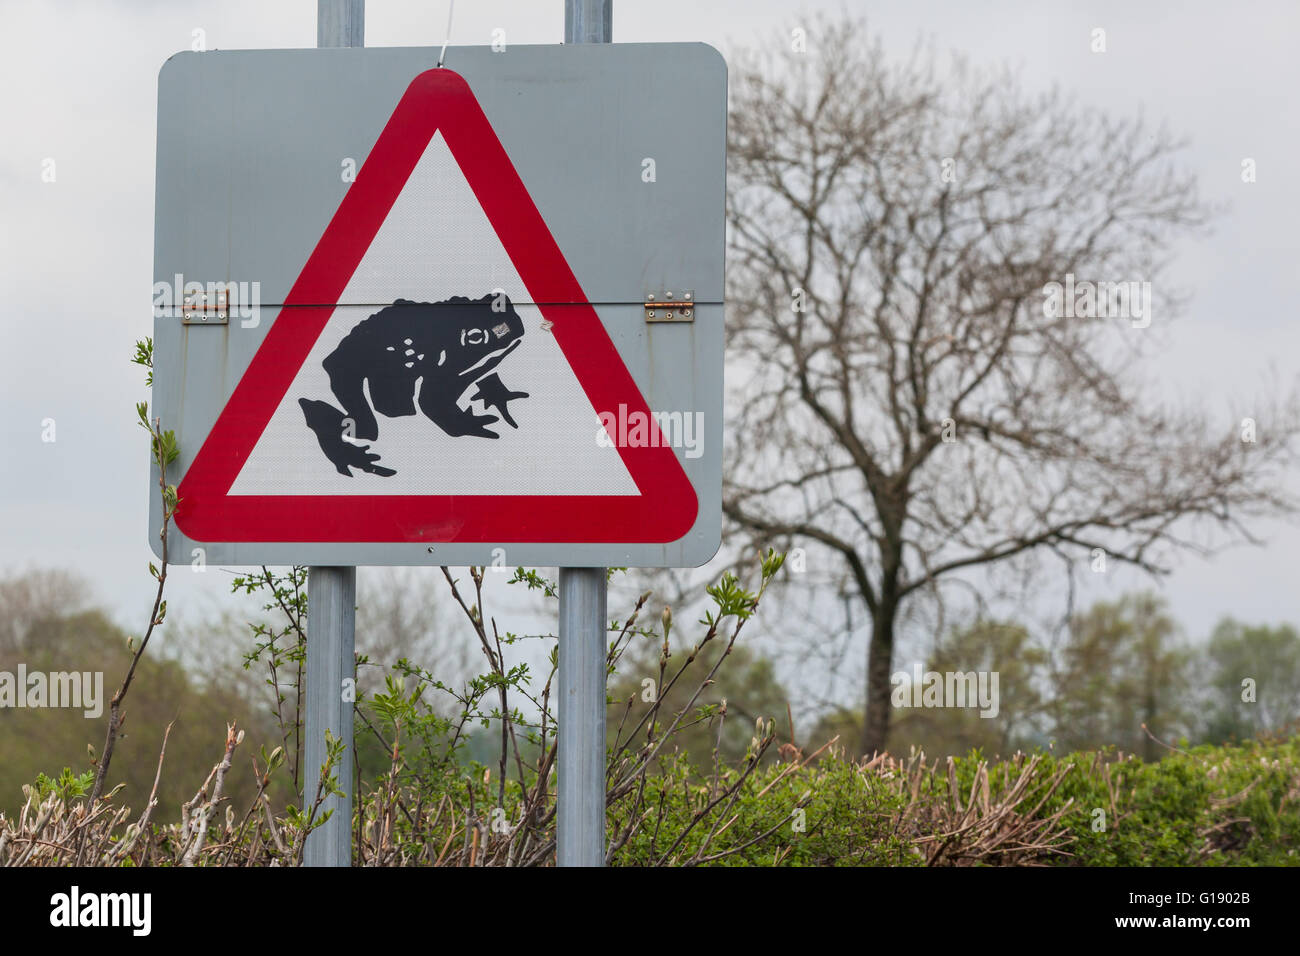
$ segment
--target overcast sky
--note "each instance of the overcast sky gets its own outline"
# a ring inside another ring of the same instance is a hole
[[[0,573],[41,565],[75,569],[126,627],[139,628],[151,591],[146,540],[147,448],[131,407],[146,396],[141,370],[128,363],[134,340],[152,333],[150,300],[157,75],[163,61],[203,31],[208,49],[308,47],[315,43],[315,0],[245,2],[0,0],[0,318],[5,336],[0,356],[5,413],[0,419]],[[1165,348],[1149,370],[1170,400],[1201,402],[1226,423],[1253,414],[1255,397],[1296,384],[1300,363],[1300,332],[1291,282],[1299,264],[1300,87],[1294,49],[1300,10],[1296,3],[1092,2],[852,2],[882,35],[886,51],[904,55],[921,35],[942,51],[961,50],[977,63],[1012,63],[1031,90],[1056,83],[1083,102],[1125,115],[1141,110],[1192,140],[1183,161],[1200,176],[1203,198],[1227,205],[1213,236],[1180,246],[1170,277],[1192,297],[1188,314],[1164,334]],[[1259,527],[1267,547],[1236,549],[1209,561],[1188,555],[1163,585],[1178,618],[1195,637],[1226,613],[1256,622],[1300,621],[1295,572],[1300,563],[1300,527],[1277,523]],[[780,42],[815,9],[839,10],[839,3],[797,5],[766,0],[615,0],[615,41],[706,41],[726,53],[740,46]],[[561,2],[462,2],[456,8],[452,44],[487,44],[498,27],[511,44],[559,43],[563,33]],[[370,46],[442,44],[448,8],[442,0],[369,0],[365,39]],[[175,576],[172,603],[201,605],[229,588],[226,575]],[[1141,582],[1120,572],[1090,583],[1096,595],[1116,593]],[[1107,52],[1090,52],[1090,32],[1106,29]],[[1258,182],[1242,183],[1241,161],[1257,162]],[[56,442],[42,442],[45,419],[56,422]],[[41,181],[52,158],[56,181]]]

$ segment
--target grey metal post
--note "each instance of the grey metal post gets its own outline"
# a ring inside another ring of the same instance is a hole
[[[607,586],[605,568],[559,568],[559,716],[557,820],[557,866],[603,866],[605,849],[605,754]]]
[[[565,43],[612,43],[612,0],[565,0]]]
[[[364,47],[365,0],[318,0],[317,48],[356,47]]]
[[[344,797],[326,797],[320,810],[334,810],[329,820],[309,835],[304,848],[305,866],[350,867],[352,840],[353,742],[353,694],[344,695],[344,679],[355,678],[354,640],[355,628],[356,571],[354,567],[310,567],[308,578],[307,662],[304,694],[303,803],[308,812],[316,800],[320,771],[326,759],[325,730],[345,744],[340,760],[333,769]],[[364,0],[318,0],[318,48],[364,46]]]
[[[559,714],[557,824],[557,866],[603,866],[605,851],[605,755],[607,584],[605,568],[559,568]],[[612,0],[565,0],[565,43],[612,43]]]
[[[329,820],[309,835],[304,848],[304,865],[346,867],[351,865],[353,766],[353,694],[344,694],[344,680],[355,677],[354,641],[355,625],[356,568],[352,567],[310,567],[308,579],[307,662],[305,675],[303,768],[302,773],[304,809],[309,811],[316,799],[321,769],[326,760],[325,730],[344,743],[343,752],[332,770],[344,795],[326,797],[319,811],[334,810]]]

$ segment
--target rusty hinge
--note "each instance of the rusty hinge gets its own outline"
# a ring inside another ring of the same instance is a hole
[[[694,306],[693,291],[687,290],[676,295],[672,292],[656,293],[647,293],[644,305],[646,322],[693,322]]]
[[[221,290],[210,293],[200,292],[185,295],[183,300],[182,325],[200,324],[215,325],[228,324],[228,300],[226,291]]]

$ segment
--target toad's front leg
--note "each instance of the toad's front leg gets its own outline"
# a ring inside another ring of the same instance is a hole
[[[421,412],[447,434],[453,437],[470,436],[496,439],[500,436],[484,427],[499,420],[495,415],[476,415],[469,409],[462,409],[456,403],[457,396],[449,400],[435,388],[424,387],[421,391],[419,403]]]

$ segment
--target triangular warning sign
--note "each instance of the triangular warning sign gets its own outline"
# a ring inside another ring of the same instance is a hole
[[[451,70],[435,68],[412,81],[284,301],[278,315],[178,488],[177,527],[199,542],[671,542],[688,533],[699,505],[689,480],[465,80]],[[428,282],[427,269],[409,256],[412,232],[400,232],[400,223],[438,221],[439,235],[422,234],[445,271],[467,277],[461,290]],[[449,194],[472,214],[438,219],[426,193]]]

